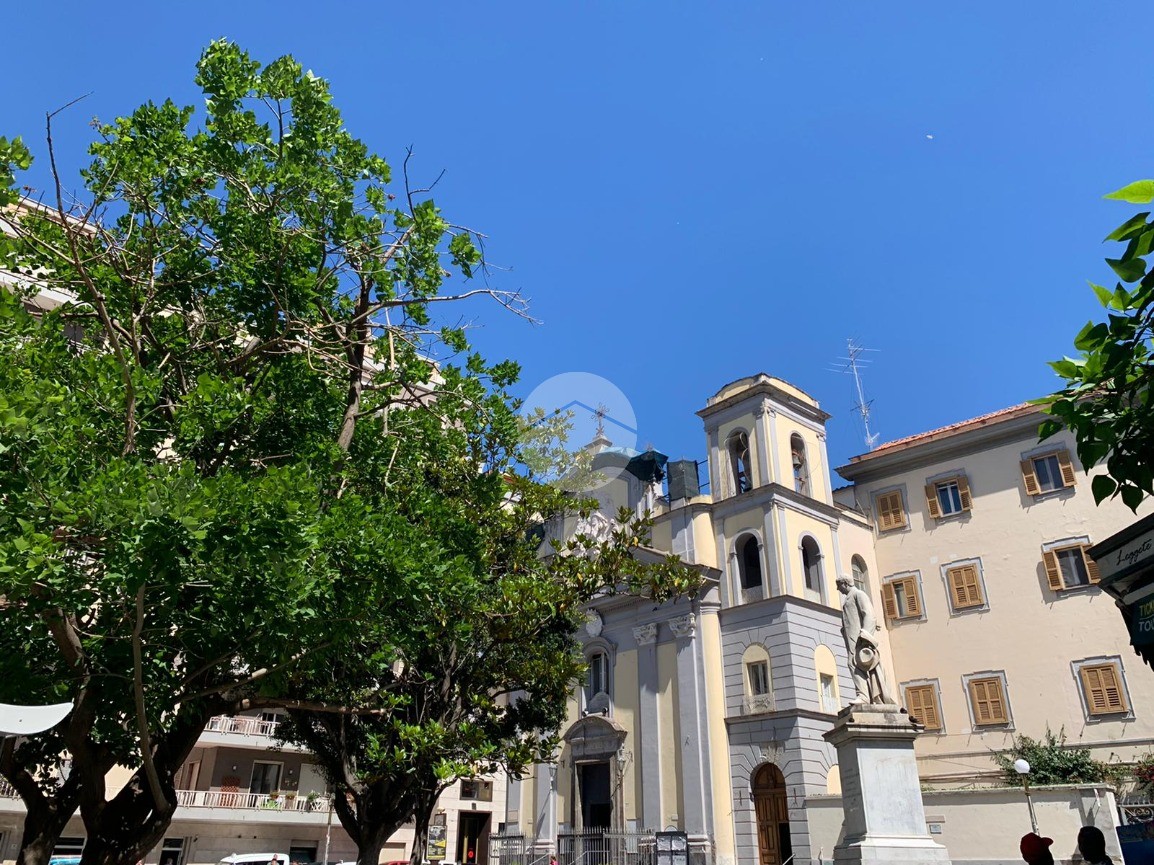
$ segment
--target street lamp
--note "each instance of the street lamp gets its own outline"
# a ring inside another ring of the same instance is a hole
[[[1022,757],[1014,761],[1013,766],[1014,770],[1021,776],[1025,796],[1029,811],[1031,827],[1034,834],[1038,834],[1038,827],[1030,793],[1028,776],[1031,769],[1029,762]]]

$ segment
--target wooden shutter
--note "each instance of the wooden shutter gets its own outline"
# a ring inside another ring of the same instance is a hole
[[[1008,723],[1005,707],[1005,702],[1000,679],[996,678],[971,680],[969,686],[975,724],[981,725]]]
[[[1039,495],[1041,491],[1035,471],[1032,459],[1021,460],[1020,464],[1025,490],[1028,495],[1035,496]]]
[[[918,593],[917,580],[911,576],[902,580],[905,585],[905,591],[906,609],[903,614],[910,617],[917,617],[921,615],[920,599]]]
[[[884,613],[887,619],[892,620],[898,618],[897,600],[892,583],[884,583],[882,589]]]
[[[1083,545],[1081,550],[1089,581],[1092,584],[1097,584],[1100,579],[1100,573],[1097,563],[1092,559],[1088,553],[1089,546]]]
[[[933,685],[907,687],[906,692],[906,704],[908,712],[913,717],[928,730],[941,730],[941,723],[938,715],[934,689]]]
[[[1068,451],[1062,450],[1056,454],[1058,461],[1062,482],[1064,487],[1070,487],[1076,485],[1076,473]]]
[[[925,493],[927,500],[927,504],[930,516],[935,519],[939,519],[942,515],[937,496],[937,488],[935,484],[929,484],[925,486]]]
[[[893,491],[878,496],[876,501],[878,513],[878,526],[880,531],[886,531],[905,526],[905,517],[901,493],[900,491]]]
[[[948,569],[947,575],[950,586],[952,602],[955,609],[961,609],[980,606],[984,603],[977,567],[973,565],[966,565]]]
[[[1105,714],[1123,712],[1127,710],[1122,691],[1119,672],[1114,664],[1084,666],[1079,671],[1089,714]]]
[[[1050,589],[1054,591],[1061,591],[1065,588],[1056,551],[1043,551],[1043,560]]]
[[[971,511],[972,499],[967,477],[963,475],[956,478],[961,507],[963,511]]]

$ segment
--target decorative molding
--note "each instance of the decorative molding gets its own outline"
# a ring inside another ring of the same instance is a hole
[[[694,636],[696,627],[696,616],[692,613],[669,620],[670,627],[675,636],[679,638],[691,638]]]
[[[658,624],[655,622],[637,626],[632,629],[635,640],[639,645],[649,645],[656,642],[658,630]]]

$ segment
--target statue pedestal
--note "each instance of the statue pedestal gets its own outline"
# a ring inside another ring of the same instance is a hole
[[[834,862],[867,865],[894,863],[915,865],[950,865],[949,852],[928,835],[913,744],[921,729],[899,706],[890,704],[850,705],[839,713],[834,728],[823,736],[837,749],[841,780],[844,817],[842,833],[834,851]]]

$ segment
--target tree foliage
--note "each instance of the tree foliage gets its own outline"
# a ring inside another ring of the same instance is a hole
[[[263,67],[231,43],[213,42],[197,63],[205,108],[150,103],[100,128],[81,201],[67,201],[57,172],[51,204],[23,202],[5,218],[0,253],[14,285],[0,296],[0,581],[6,627],[0,630],[0,701],[75,703],[64,725],[0,753],[0,770],[28,806],[20,863],[44,864],[68,818],[79,808],[87,831],[83,865],[138,862],[162,837],[177,806],[175,776],[211,716],[262,707],[288,708],[301,735],[333,771],[339,815],[372,863],[386,824],[411,817],[446,779],[499,766],[515,769],[546,754],[579,663],[572,632],[582,605],[602,591],[641,591],[659,600],[694,587],[694,576],[671,560],[644,566],[635,555],[645,522],[627,520],[609,541],[577,540],[543,560],[538,551],[541,525],[581,506],[562,492],[527,479],[516,403],[505,392],[518,373],[513,362],[489,364],[470,350],[464,333],[435,320],[440,304],[482,294],[519,313],[520,298],[485,287],[444,291],[447,278],[472,279],[484,270],[475,233],[448,222],[425,192],[392,183],[390,166],[345,130],[326,83],[286,56]],[[8,204],[29,152],[18,141],[0,141],[0,175]],[[114,763],[134,769],[132,780],[113,796],[103,782]],[[41,310],[45,289],[65,302]]]
[[[468,279],[482,263],[472,234],[447,223],[431,200],[408,188],[390,193],[390,167],[345,130],[325,83],[286,56],[263,67],[227,41],[206,48],[196,69],[205,111],[163,102],[99,127],[81,201],[66,200],[57,176],[51,205],[23,203],[7,217],[1,252],[15,293],[0,292],[0,594],[4,598],[5,628],[0,630],[0,699],[12,702],[73,700],[75,709],[61,728],[4,751],[0,768],[29,808],[20,860],[43,863],[67,819],[79,807],[88,833],[84,862],[137,862],[162,836],[176,806],[173,778],[211,715],[288,701],[286,672],[307,658],[333,653],[361,630],[383,600],[382,560],[398,555],[391,528],[405,516],[378,512],[363,490],[383,483],[406,430],[394,418],[403,407],[425,412],[466,404],[512,428],[511,411],[500,390],[517,374],[514,364],[487,365],[476,355],[434,367],[429,358],[467,350],[463,333],[433,324],[436,303],[480,292],[515,308],[517,298],[486,289],[445,294],[441,284],[454,272]],[[0,144],[7,202],[29,152],[18,142]],[[138,770],[122,791],[106,796],[104,774],[115,763]],[[72,300],[44,313],[35,304],[44,288]],[[475,470],[490,454],[461,451],[452,460]],[[66,781],[59,769],[66,752],[72,761]]]
[[[1105,460],[1107,472],[1094,478],[1091,488],[1097,502],[1116,495],[1133,510],[1149,495],[1154,494],[1154,468],[1149,455],[1154,452],[1154,402],[1150,385],[1154,368],[1154,276],[1147,259],[1154,245],[1154,220],[1148,210],[1133,215],[1107,236],[1105,240],[1125,244],[1118,257],[1105,260],[1118,279],[1113,288],[1090,284],[1106,312],[1106,321],[1088,322],[1075,337],[1074,344],[1080,355],[1051,362],[1051,366],[1066,383],[1064,389],[1042,401],[1051,417],[1040,429],[1043,439],[1067,427],[1075,433],[1079,458],[1087,470]],[[1105,197],[1135,204],[1154,202],[1154,181],[1143,180],[1118,190]]]
[[[1022,778],[1013,767],[1016,759],[1025,759],[1030,765],[1029,782],[1036,786],[1103,782],[1108,778],[1109,770],[1106,765],[1093,759],[1088,748],[1066,746],[1064,730],[1056,734],[1047,727],[1044,737],[1040,740],[1025,736],[1015,736],[1010,750],[994,754],[994,760],[1002,771],[1002,781],[1008,786],[1021,786]]]

